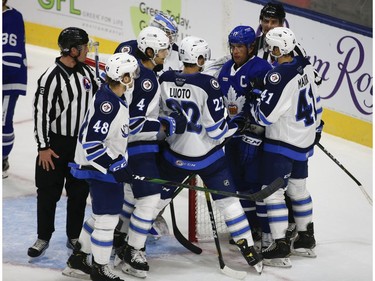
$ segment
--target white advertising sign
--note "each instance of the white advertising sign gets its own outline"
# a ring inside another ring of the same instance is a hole
[[[117,42],[135,39],[140,30],[147,25],[152,15],[159,10],[163,10],[174,16],[179,26],[179,40],[188,35],[195,35],[206,39],[210,45],[213,59],[228,53],[227,42],[227,35],[237,25],[249,25],[256,29],[258,28],[261,5],[242,0],[150,0],[146,1],[132,0],[123,1],[113,0],[10,0],[9,5],[13,6],[23,13],[25,21],[63,29],[68,26],[76,26],[85,29],[90,35]],[[302,17],[287,13],[288,26],[294,31],[299,42],[305,49],[312,63],[320,73],[324,80],[321,91],[324,107],[365,121],[372,122],[372,110],[373,106],[372,95],[372,38],[334,27]]]

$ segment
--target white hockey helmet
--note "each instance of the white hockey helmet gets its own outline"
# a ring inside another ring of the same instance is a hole
[[[268,51],[272,53],[274,47],[278,47],[280,51],[281,55],[286,55],[293,51],[297,43],[296,44],[296,39],[294,33],[289,29],[285,27],[277,27],[272,29],[266,34],[265,43],[265,47]]]
[[[198,37],[192,36],[188,36],[183,39],[180,44],[179,51],[179,57],[182,62],[193,64],[197,64],[199,66],[202,66],[198,64],[198,59],[201,55],[206,61],[210,59],[211,55],[211,50],[209,47],[207,42],[203,39]]]
[[[139,67],[138,62],[135,57],[131,55],[128,53],[115,53],[109,57],[105,67],[106,73],[106,75],[115,81],[121,81],[123,77],[126,73],[129,73],[130,77],[133,79],[137,78],[139,74]]]
[[[145,54],[147,48],[151,48],[154,52],[154,56],[155,55],[160,51],[158,50],[168,49],[170,46],[170,42],[165,32],[158,28],[156,27],[150,26],[143,29],[142,29],[137,38],[137,43],[139,50],[143,52]]]
[[[150,19],[149,26],[157,27],[158,28],[164,31],[171,41],[172,44],[176,41],[178,32],[178,27],[176,22],[174,18],[163,12],[158,12]]]

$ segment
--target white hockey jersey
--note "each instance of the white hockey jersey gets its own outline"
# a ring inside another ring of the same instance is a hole
[[[75,163],[81,166],[90,166],[96,170],[92,171],[83,169],[72,169],[72,174],[79,178],[94,178],[106,181],[104,175],[100,175],[99,171],[103,174],[107,174],[108,167],[112,164],[114,159],[121,155],[127,160],[128,158],[127,147],[129,132],[129,109],[125,100],[118,97],[110,90],[107,84],[103,84],[101,88],[95,95],[83,122],[81,126],[75,154]]]
[[[184,134],[174,134],[166,139],[171,153],[166,157],[169,161],[180,166],[186,165],[188,169],[199,169],[209,165],[219,157],[223,157],[222,144],[226,138],[231,136],[237,131],[237,126],[228,122],[229,119],[225,108],[223,95],[220,89],[220,85],[214,77],[200,73],[191,74],[187,74],[177,71],[167,71],[160,77],[161,97],[161,116],[169,115],[173,111],[183,111],[187,114],[188,124]],[[177,159],[184,159],[185,161],[177,163]]]
[[[314,69],[307,59],[301,56],[297,56],[289,63],[284,63],[276,67],[267,74],[265,78],[265,90],[252,108],[253,115],[260,125],[267,126],[265,133],[264,148],[265,151],[281,154],[296,160],[303,161],[313,154],[314,143],[316,128],[320,123],[322,111],[321,100],[317,90],[317,86],[314,81],[315,80]]]

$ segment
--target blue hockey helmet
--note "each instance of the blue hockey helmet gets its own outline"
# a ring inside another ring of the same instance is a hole
[[[255,31],[249,26],[236,26],[230,33],[228,37],[228,43],[231,44],[243,44],[248,45],[252,44],[255,40],[256,38]]]

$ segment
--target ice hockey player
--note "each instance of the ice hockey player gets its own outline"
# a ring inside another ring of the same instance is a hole
[[[262,161],[263,176],[262,182],[265,186],[278,177],[284,178],[285,186],[264,200],[267,207],[267,212],[271,231],[274,242],[266,249],[262,251],[265,265],[284,267],[292,267],[289,257],[291,250],[298,254],[310,257],[316,256],[312,249],[315,247],[315,242],[312,215],[313,206],[310,194],[306,187],[306,179],[308,175],[308,158],[313,155],[313,150],[317,131],[321,130],[320,126],[322,107],[315,80],[314,69],[307,59],[302,56],[292,56],[296,43],[295,35],[290,29],[283,27],[276,27],[268,32],[265,39],[266,48],[277,61],[278,65],[265,76],[265,89],[259,98],[253,100],[252,113],[257,122],[261,125],[266,126],[265,130],[264,149]],[[290,235],[288,229],[288,210],[286,206],[284,193],[285,191],[292,201],[293,213],[298,233],[297,237],[291,246]]]
[[[230,118],[241,119],[241,122],[246,123],[246,127],[242,130],[235,133],[233,137],[225,146],[226,156],[230,164],[230,168],[238,191],[253,193],[259,191],[261,186],[259,169],[263,147],[262,142],[264,135],[264,128],[256,123],[251,115],[249,110],[250,102],[250,93],[253,89],[263,85],[263,80],[266,74],[272,67],[267,61],[254,55],[256,46],[255,41],[256,37],[253,28],[241,25],[234,28],[230,33],[228,37],[228,43],[232,59],[224,64],[218,76],[218,81],[224,96],[225,105],[227,109]],[[267,217],[257,217],[256,204],[248,200],[240,200],[249,222],[252,227],[254,241],[260,241],[261,237],[261,229],[270,233]]]
[[[8,0],[2,0],[3,8],[3,46],[2,52],[3,57],[2,66],[2,105],[3,111],[2,124],[2,142],[3,148],[2,152],[3,168],[3,179],[8,177],[9,163],[9,159],[8,159],[13,147],[15,137],[13,123],[13,118],[18,97],[26,95],[27,81],[27,65],[25,43],[25,28],[22,14],[12,7],[6,5]]]
[[[137,44],[141,58],[140,63],[140,76],[135,81],[135,89],[130,106],[130,128],[131,134],[129,138],[129,165],[135,174],[155,178],[160,178],[157,158],[159,151],[159,142],[157,138],[162,125],[159,120],[159,108],[160,92],[158,80],[153,70],[155,65],[162,65],[168,55],[169,39],[163,30],[151,26],[143,29],[137,37]],[[132,186],[125,185],[125,195],[122,213],[120,217],[121,221],[116,231],[124,234],[119,237],[127,235],[125,245],[116,251],[115,265],[120,266],[124,272],[137,277],[146,277],[149,269],[145,254],[145,244],[148,233],[156,216],[155,212],[160,200],[161,185],[142,181],[133,181]],[[161,121],[167,127],[168,135],[172,135],[176,128],[177,120],[169,116]],[[186,121],[181,125],[186,127]]]
[[[173,181],[180,182],[186,177],[193,173],[198,174],[209,188],[235,192],[236,188],[230,172],[224,152],[224,141],[235,133],[238,128],[234,123],[228,123],[227,114],[224,103],[224,98],[217,80],[212,76],[200,73],[206,60],[210,59],[210,48],[205,40],[194,36],[187,36],[181,42],[179,51],[184,67],[182,71],[167,71],[159,79],[161,90],[161,115],[168,116],[175,112],[185,115],[188,123],[185,129],[166,138],[167,145],[162,152],[161,163],[161,169],[163,177]],[[255,250],[250,227],[238,198],[236,198],[213,194],[216,205],[223,215],[232,237],[248,264],[254,267],[258,273],[262,273],[262,257]],[[168,187],[168,191],[163,189],[162,199],[170,199],[175,189]]]
[[[84,224],[78,241],[73,251],[67,262],[67,267],[63,270],[63,275],[77,278],[90,279],[94,281],[124,281],[110,270],[109,264],[112,248],[114,230],[119,220],[119,215],[122,209],[124,195],[123,182],[132,182],[132,172],[129,168],[128,161],[127,141],[129,134],[129,107],[125,96],[130,95],[134,89],[134,79],[138,76],[139,68],[137,60],[132,55],[120,53],[112,55],[106,65],[106,83],[101,86],[100,90],[96,93],[80,129],[79,140],[76,150],[75,163],[71,164],[71,172],[76,178],[84,179],[89,183],[92,206],[92,215]],[[87,260],[92,252],[92,264]]]

